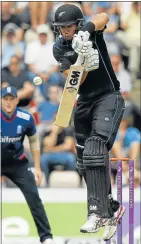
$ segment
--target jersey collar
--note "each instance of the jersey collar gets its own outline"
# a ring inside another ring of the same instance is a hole
[[[67,45],[68,46],[72,44],[72,40],[67,40],[63,37],[62,36],[62,41],[63,45]]]
[[[7,117],[9,116],[2,110],[1,111],[1,115],[2,119],[3,119],[8,122],[10,122],[15,119],[17,112],[17,107],[11,117]]]

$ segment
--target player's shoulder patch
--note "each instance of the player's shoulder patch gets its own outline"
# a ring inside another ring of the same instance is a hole
[[[29,120],[30,120],[31,115],[25,112],[21,111],[18,110],[17,113],[17,117],[21,118],[28,121]]]

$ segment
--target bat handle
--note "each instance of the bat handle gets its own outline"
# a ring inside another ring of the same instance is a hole
[[[76,62],[75,65],[82,66],[85,60],[85,56],[84,58],[81,54],[79,54]]]

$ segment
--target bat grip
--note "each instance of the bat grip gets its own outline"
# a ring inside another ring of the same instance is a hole
[[[75,65],[82,66],[83,66],[84,60],[85,62],[85,57],[81,56],[83,55],[78,55],[77,61],[76,61]]]

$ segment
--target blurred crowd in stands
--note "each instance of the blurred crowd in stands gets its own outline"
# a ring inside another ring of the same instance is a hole
[[[57,179],[60,177],[60,181],[65,178],[64,187],[67,185],[68,176],[63,173],[72,172],[71,182],[75,179],[74,173],[75,171],[80,180],[78,186],[82,187],[82,178],[77,174],[76,162],[75,142],[73,124],[73,118],[69,128],[60,130],[55,127],[53,123],[57,112],[65,81],[65,77],[59,71],[59,67],[53,56],[52,47],[55,40],[52,23],[55,10],[62,4],[67,2],[1,2],[2,59],[2,88],[10,84],[18,89],[19,107],[32,113],[35,119],[40,140],[41,150],[41,164],[44,177],[42,187],[51,186],[51,175],[53,171],[58,172]],[[129,157],[135,159],[135,187],[139,186],[141,182],[140,176],[141,168],[140,148],[141,142],[140,138],[141,128],[141,117],[140,108],[136,102],[132,100],[131,94],[139,84],[141,76],[140,44],[141,2],[72,2],[79,6],[84,11],[85,20],[89,21],[92,15],[104,12],[109,14],[110,20],[105,31],[104,36],[115,73],[120,82],[122,94],[125,100],[126,108],[115,143],[111,151],[111,157]],[[123,185],[128,185],[128,162],[123,162]],[[25,139],[25,152],[34,171],[33,163],[27,139]],[[32,81],[35,76],[40,76],[44,83],[38,87],[33,85]],[[116,164],[112,164],[111,168],[112,174],[112,184],[116,185]],[[13,186],[11,182],[3,178],[3,186]],[[59,180],[57,180],[57,185],[59,185]]]

